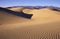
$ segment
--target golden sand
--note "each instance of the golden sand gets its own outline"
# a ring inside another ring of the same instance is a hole
[[[5,12],[1,12],[0,10],[1,14],[0,12],[0,23],[3,25],[0,25],[0,39],[59,39],[60,37],[60,12],[51,10],[48,8],[45,8],[43,9],[36,10],[36,9],[31,10],[25,9],[22,11],[29,14],[32,13],[33,15],[32,19],[29,20],[24,18],[15,16],[14,15],[6,14]],[[29,12],[28,13],[28,11],[29,11]]]

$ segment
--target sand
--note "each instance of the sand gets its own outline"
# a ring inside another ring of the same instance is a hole
[[[50,10],[49,8],[46,8],[37,10],[36,9],[30,10],[25,9],[22,11],[29,14],[32,13],[33,15],[32,19],[29,20],[27,19],[15,16],[8,14],[10,15],[6,14],[5,15],[5,11],[2,15],[2,12],[0,16],[1,16],[1,21],[0,19],[1,22],[0,23],[3,25],[0,25],[0,39],[60,39],[60,12]],[[10,17],[11,20],[9,20]],[[8,23],[7,21],[8,19]],[[0,10],[0,12],[1,12],[1,11]],[[29,11],[29,12],[28,13],[28,11]],[[6,20],[3,20],[4,19]],[[16,19],[18,20],[15,20]],[[23,22],[20,22],[21,21]]]

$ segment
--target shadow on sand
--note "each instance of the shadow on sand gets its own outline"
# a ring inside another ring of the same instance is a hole
[[[32,19],[30,18],[34,15],[32,14],[27,14],[21,11],[22,12],[15,12],[11,10],[4,8],[0,7],[0,11],[3,11],[9,13],[7,14],[12,14],[18,16],[25,18]]]
[[[51,10],[60,12],[60,10],[58,9],[56,9],[52,8]]]

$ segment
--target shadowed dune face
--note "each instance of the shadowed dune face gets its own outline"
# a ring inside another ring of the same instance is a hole
[[[22,11],[20,12],[16,12],[15,10],[15,12],[11,10],[4,8],[0,8],[1,11],[6,12],[9,14],[13,14],[13,15],[22,17],[26,18],[31,19],[31,17],[34,15],[32,14],[27,14]]]
[[[51,9],[51,10],[60,12],[60,9]]]
[[[29,14],[26,14],[22,12],[15,12],[4,8],[0,8],[0,25],[5,24],[11,24],[16,23],[20,23],[24,21],[24,22],[29,20],[31,19],[27,19],[33,15]],[[28,18],[25,18],[26,17]]]

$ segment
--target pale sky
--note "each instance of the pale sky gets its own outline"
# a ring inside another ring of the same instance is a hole
[[[11,6],[53,6],[60,7],[60,0],[0,0],[0,7],[4,7]]]

